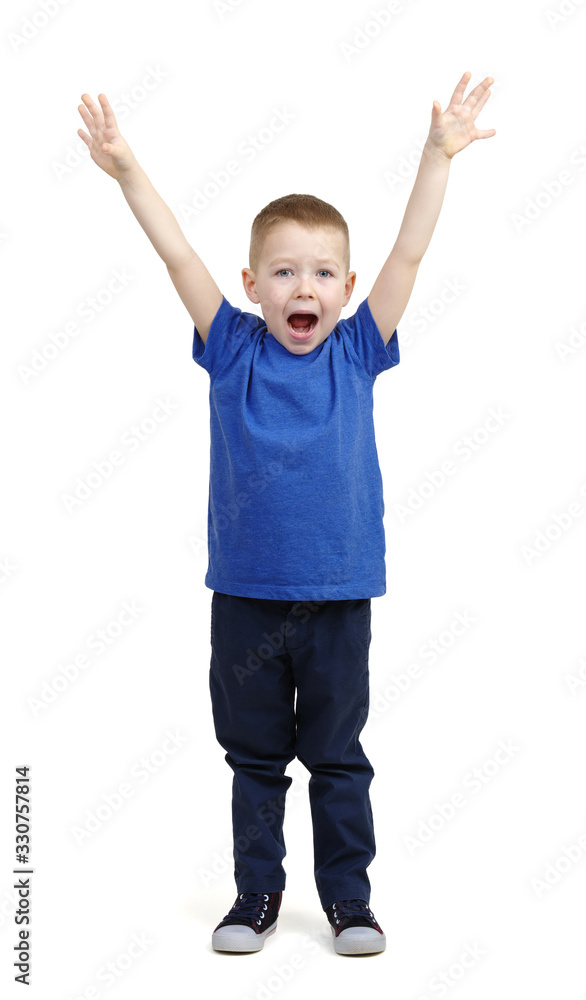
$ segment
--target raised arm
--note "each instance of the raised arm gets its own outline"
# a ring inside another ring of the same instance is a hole
[[[437,101],[433,101],[432,118],[429,134],[423,149],[419,168],[396,241],[368,297],[369,307],[385,343],[389,341],[408,304],[420,263],[429,244],[442,206],[452,157],[474,140],[494,136],[496,129],[480,131],[475,128],[474,120],[490,96],[489,86],[495,81],[489,76],[472,91],[463,103],[462,98],[471,73],[466,72],[455,89],[445,113],[441,114],[441,107]]]
[[[96,105],[88,94],[83,94],[79,112],[89,131],[89,136],[81,128],[77,132],[89,148],[91,157],[98,166],[119,183],[125,198],[137,220],[167,267],[169,275],[199,334],[205,343],[213,319],[222,301],[222,293],[200,258],[187,241],[174,215],[155,189],[119,131],[112,109],[104,93],[98,95],[100,106]]]

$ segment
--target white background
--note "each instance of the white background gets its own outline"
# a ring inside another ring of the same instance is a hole
[[[371,16],[392,3],[244,0],[223,14],[211,3],[72,0],[44,19],[34,1],[9,0],[2,12],[2,430],[1,609],[3,659],[0,893],[0,982],[3,995],[22,995],[14,981],[14,768],[27,763],[32,774],[32,995],[48,1000],[202,995],[239,1000],[278,996],[369,995],[381,985],[393,998],[517,996],[582,1000],[586,821],[584,802],[586,636],[584,631],[585,373],[583,264],[586,146],[583,100],[584,4],[402,0],[380,28]],[[81,94],[107,93],[131,148],[231,303],[253,312],[241,286],[253,216],[271,199],[293,191],[310,192],[334,204],[348,220],[357,283],[346,316],[366,297],[396,238],[436,98],[444,108],[464,71],[473,72],[470,89],[488,75],[496,79],[477,125],[498,131],[455,156],[439,222],[399,329],[401,364],[378,378],[375,388],[377,443],[385,487],[388,590],[372,603],[371,714],[361,740],[377,774],[371,787],[378,852],[370,868],[371,904],[389,939],[386,953],[357,962],[336,956],[315,889],[306,772],[296,760],[285,826],[288,881],[277,932],[256,956],[222,956],[211,951],[211,932],[236,897],[231,865],[230,772],[214,736],[208,687],[211,591],[204,587],[209,459],[209,375],[191,359],[193,326],[160,261],[113,180],[93,165],[77,135]],[[165,421],[72,511],[62,498],[156,408],[158,397],[176,406]],[[267,128],[276,107],[296,116],[196,216],[182,211],[248,138]],[[100,654],[89,650],[93,635],[116,620],[125,601],[143,610]],[[46,348],[72,322],[79,332],[61,350]],[[84,652],[89,662],[69,681],[62,670]],[[130,276],[124,289],[106,294],[115,269]],[[80,840],[79,832],[98,809],[105,818]],[[449,630],[458,613],[471,623],[459,637]],[[469,460],[457,456],[465,434],[476,446]],[[88,320],[88,300],[100,292],[103,307]],[[499,429],[482,429],[492,410],[502,413]],[[464,797],[451,819],[445,805],[457,791]],[[142,759],[155,760],[146,782],[138,777]],[[180,734],[175,753],[165,753],[167,733]],[[131,792],[107,817],[121,784]],[[508,758],[497,755],[501,740],[513,748]],[[470,784],[474,768],[481,768],[484,784]],[[459,964],[468,947],[480,957]],[[419,494],[419,509],[400,513]],[[442,462],[455,470],[441,483]],[[425,657],[433,639],[442,653]]]

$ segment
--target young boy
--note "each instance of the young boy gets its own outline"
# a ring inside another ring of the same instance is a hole
[[[211,429],[207,587],[212,589],[210,687],[216,736],[234,773],[232,807],[237,900],[212,934],[213,949],[240,953],[260,950],[275,929],[285,883],[283,823],[288,763],[296,757],[308,768],[317,892],[332,929],[335,951],[342,954],[371,954],[385,950],[385,936],[369,907],[370,885],[366,870],[376,853],[369,788],[374,773],[358,739],[367,717],[371,598],[386,593],[382,481],[374,438],[372,390],[377,375],[399,362],[397,329],[441,209],[452,157],[475,139],[491,137],[496,130],[478,131],[473,122],[490,95],[490,76],[462,100],[470,74],[464,73],[444,114],[434,100],[428,138],[397,240],[372,289],[351,318],[338,320],[354,289],[347,224],[336,208],[310,195],[289,195],[271,202],[253,220],[249,267],[242,270],[244,290],[264,316],[240,311],[227,301],[120,135],[106,95],[99,94],[100,108],[84,93],[79,111],[91,135],[78,131],[98,166],[119,182],[127,202],[161,258],[194,323],[193,359],[209,372]]]

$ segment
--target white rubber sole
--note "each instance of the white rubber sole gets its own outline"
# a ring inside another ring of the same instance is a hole
[[[330,923],[330,927],[334,941],[334,948],[337,954],[348,955],[373,954],[384,951],[386,947],[386,938],[384,934],[380,935],[377,931],[373,931],[365,927],[359,927],[349,928],[336,937],[335,930]]]
[[[267,931],[257,934],[249,927],[242,925],[229,925],[220,929],[212,934],[212,948],[217,951],[237,953],[249,953],[262,950],[266,938],[275,932],[277,928],[277,921]]]

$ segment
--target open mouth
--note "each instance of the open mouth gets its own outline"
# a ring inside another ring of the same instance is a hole
[[[295,340],[306,340],[311,336],[319,320],[315,314],[308,312],[295,312],[288,317],[287,322],[288,331]]]

